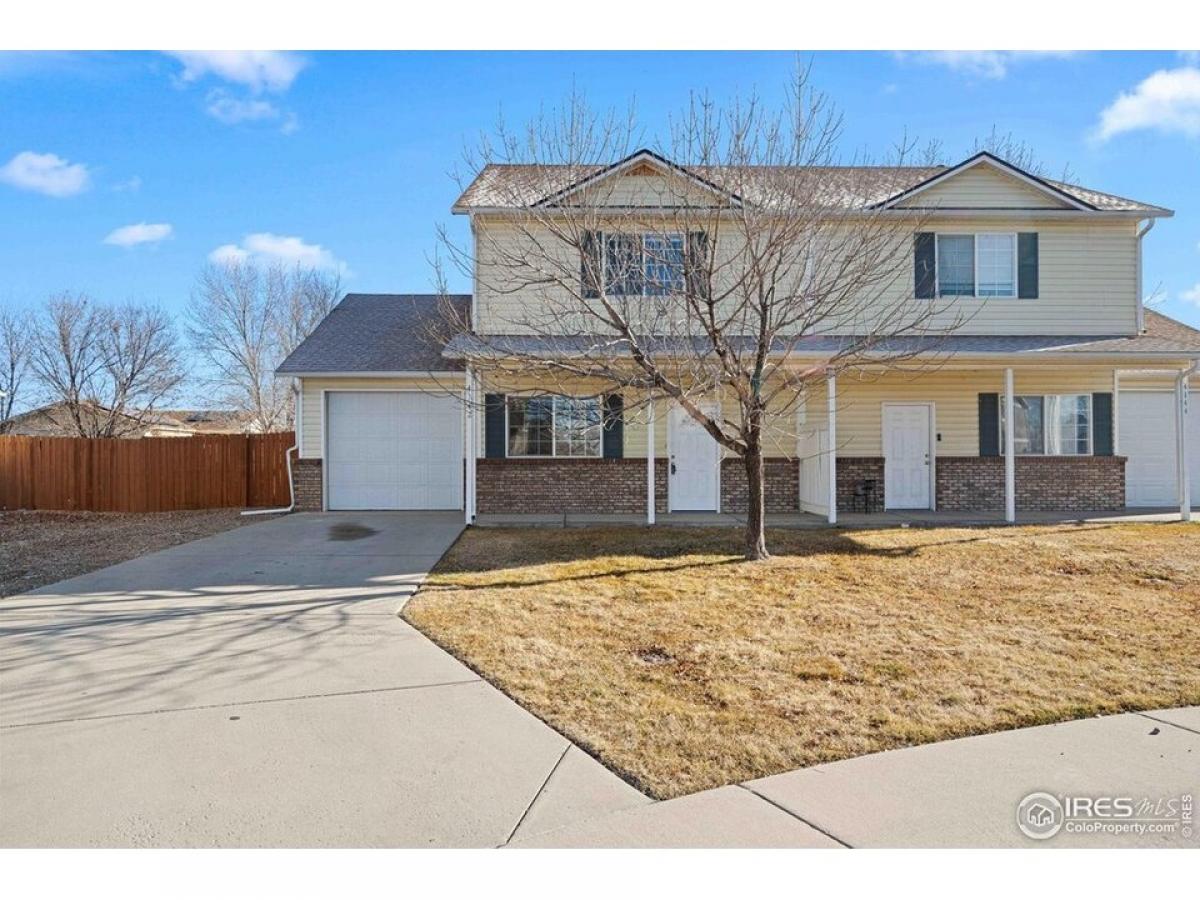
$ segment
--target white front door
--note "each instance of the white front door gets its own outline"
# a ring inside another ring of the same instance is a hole
[[[931,406],[924,404],[888,404],[883,407],[883,444],[885,479],[885,508],[890,509],[931,509]]]
[[[719,479],[719,445],[705,429],[682,408],[673,406],[669,414],[669,506],[672,511],[716,511],[718,507]],[[704,408],[707,413],[715,414],[716,408]]]

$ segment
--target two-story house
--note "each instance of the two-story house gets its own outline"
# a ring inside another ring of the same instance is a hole
[[[774,442],[766,466],[766,504],[769,512],[809,512],[835,522],[839,511],[924,510],[1003,513],[1011,522],[1024,511],[1089,511],[1136,507],[1178,507],[1186,517],[1200,498],[1200,409],[1186,400],[1200,357],[1200,332],[1142,307],[1142,241],[1168,209],[1033,176],[985,152],[952,167],[889,169],[887,195],[871,199],[874,207],[922,213],[906,276],[897,280],[896,300],[937,302],[963,324],[928,346],[939,363],[924,370],[846,373],[810,383],[794,411],[792,438]],[[561,381],[540,390],[537,376],[472,367],[472,348],[481,336],[537,341],[540,336],[515,334],[513,304],[536,303],[536,296],[496,289],[486,253],[479,253],[473,294],[449,298],[470,325],[464,334],[435,339],[440,298],[428,295],[348,295],[277,371],[296,380],[298,451],[295,473],[297,506],[308,509],[462,509],[469,521],[486,514],[605,513],[646,518],[682,511],[744,512],[745,478],[742,466],[668,399],[657,399],[644,415],[622,421],[623,400],[581,383],[578,397],[565,396]],[[526,184],[505,184],[523,176],[519,167],[488,166],[462,194],[452,211],[469,216],[477,247],[545,198]],[[646,150],[586,174],[586,186],[653,215],[654,181],[686,170]],[[836,335],[816,334],[792,350],[795,365],[818,369]]]

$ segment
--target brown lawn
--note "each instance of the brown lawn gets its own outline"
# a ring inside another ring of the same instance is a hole
[[[1049,527],[855,531],[775,531],[767,537],[776,557],[765,564],[738,561],[739,532],[711,529],[468,530],[445,558],[403,615],[502,689],[639,786],[658,797],[669,797],[830,760],[959,736],[1112,712],[1200,703],[1200,529],[1185,525],[1085,525]]]

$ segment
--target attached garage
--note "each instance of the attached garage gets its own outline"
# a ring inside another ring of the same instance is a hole
[[[386,390],[333,390],[325,392],[324,428],[325,446],[326,507],[331,510],[448,510],[463,508],[463,408],[457,398],[433,392]]]
[[[1176,459],[1177,447],[1175,429],[1175,395],[1173,391],[1121,391],[1119,402],[1119,441],[1121,454],[1127,457],[1126,472],[1126,505],[1133,507],[1173,507],[1178,505]],[[1187,422],[1187,438],[1192,506],[1200,505],[1200,404],[1193,395]]]

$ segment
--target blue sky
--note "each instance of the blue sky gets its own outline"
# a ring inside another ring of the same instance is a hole
[[[461,235],[466,223],[448,213],[458,188],[449,175],[466,143],[503,116],[520,123],[577,85],[596,106],[637,104],[640,120],[651,132],[686,101],[689,89],[709,89],[718,97],[753,88],[776,97],[796,65],[793,53],[241,53],[180,55],[144,53],[0,54],[0,297],[2,304],[31,304],[56,291],[84,291],[100,299],[152,301],[181,312],[197,273],[214,252],[343,267],[348,291],[428,291],[436,225],[444,222]],[[1030,144],[1055,174],[1069,162],[1078,182],[1173,209],[1177,216],[1160,222],[1146,244],[1146,287],[1164,292],[1163,310],[1200,327],[1200,61],[1194,53],[979,54],[913,54],[811,53],[813,83],[830,94],[846,117],[845,148],[881,155],[902,135],[942,141],[948,161],[956,161],[994,127]]]

